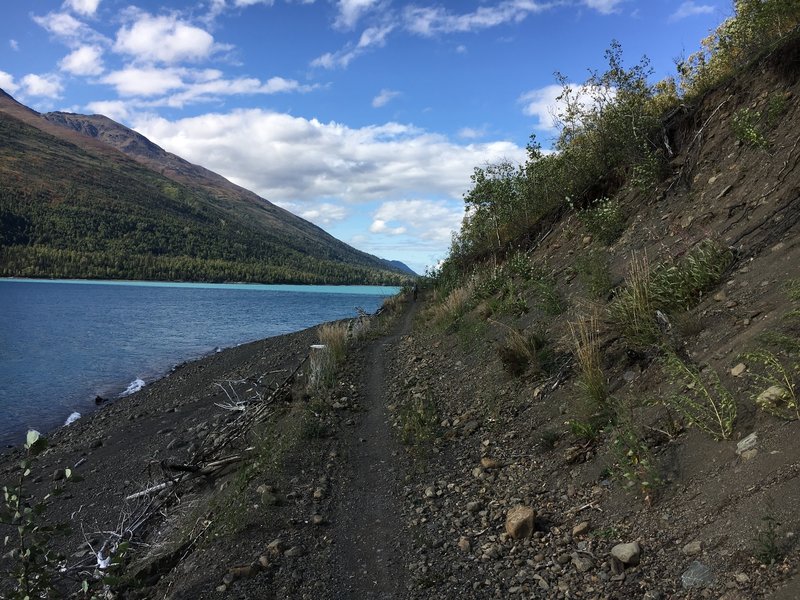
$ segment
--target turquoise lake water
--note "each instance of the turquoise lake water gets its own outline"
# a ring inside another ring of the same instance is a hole
[[[357,316],[356,306],[373,313],[397,288],[366,286],[314,286],[174,283],[152,282],[0,279],[0,446],[21,443],[28,427],[45,432],[65,423],[74,413],[87,414],[95,409],[94,397],[117,397],[129,393],[168,372],[174,365],[224,348],[267,337],[293,332],[327,321]]]

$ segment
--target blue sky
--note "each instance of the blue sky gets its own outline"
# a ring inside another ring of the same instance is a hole
[[[482,0],[401,2],[390,0],[207,0],[203,1],[37,0],[5,3],[0,24],[0,88],[39,111],[59,110],[104,114],[136,129],[166,149],[212,170],[319,225],[337,237],[365,251],[405,262],[420,272],[446,254],[452,230],[458,229],[473,167],[503,159],[521,162],[531,132],[546,146],[557,133],[550,115],[558,93],[552,73],[560,70],[571,82],[582,83],[589,68],[603,68],[603,53],[612,39],[620,40],[628,65],[647,54],[658,79],[674,73],[674,59],[697,50],[700,40],[732,11],[729,0]]]

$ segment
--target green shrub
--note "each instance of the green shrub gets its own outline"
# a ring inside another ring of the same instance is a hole
[[[628,410],[621,406],[617,406],[615,411],[616,417],[611,442],[611,451],[615,462],[612,473],[623,482],[625,487],[629,489],[636,489],[646,503],[652,502],[655,489],[661,482],[654,457],[649,447],[633,423]]]
[[[777,356],[768,350],[759,350],[742,355],[742,357],[749,365],[748,374],[760,386],[754,396],[755,403],[763,410],[785,420],[793,420],[800,419],[800,404],[798,400],[796,384],[794,378],[793,373],[800,370],[800,365],[789,367],[783,364]]]
[[[575,261],[575,269],[580,279],[585,286],[591,297],[602,300],[608,297],[612,289],[612,282],[608,259],[602,251],[590,251],[577,257]]]
[[[430,394],[415,393],[412,397],[402,404],[398,411],[398,415],[400,422],[400,432],[402,444],[415,446],[432,441],[436,436],[438,420],[436,406]]]
[[[535,375],[546,373],[553,367],[554,356],[546,338],[535,332],[522,332],[506,327],[508,332],[504,341],[497,346],[497,351],[505,370],[512,375],[521,377],[527,370]]]
[[[594,203],[590,207],[577,212],[578,218],[590,234],[596,239],[606,245],[610,245],[619,238],[626,228],[626,218],[617,199],[602,198]]]
[[[666,398],[665,403],[683,416],[690,424],[707,433],[716,439],[730,439],[737,413],[736,403],[729,391],[723,386],[716,373],[712,371],[705,377],[695,368],[682,361],[676,354],[668,352],[664,360],[665,372],[684,389]]]

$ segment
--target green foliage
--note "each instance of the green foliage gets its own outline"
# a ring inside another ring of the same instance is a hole
[[[590,296],[596,299],[603,300],[608,297],[612,289],[612,282],[608,259],[604,252],[590,250],[576,257],[574,265],[580,279],[585,286]]]
[[[755,546],[754,555],[762,564],[769,565],[773,564],[779,560],[783,554],[779,541],[778,528],[779,524],[774,512],[774,499],[768,498],[766,505],[766,513],[761,519],[763,527],[759,529],[754,540]]]
[[[432,441],[436,436],[438,428],[438,415],[435,403],[430,393],[426,394],[415,393],[412,397],[402,404],[398,411],[400,422],[400,433],[402,443],[409,446],[418,446]]]
[[[577,212],[578,218],[593,237],[606,245],[610,245],[619,238],[626,228],[626,218],[617,199],[601,198],[587,208]]]
[[[47,440],[33,429],[27,433],[25,445],[26,456],[20,464],[18,478],[16,484],[3,486],[3,500],[0,506],[0,524],[7,533],[4,537],[5,557],[11,564],[10,574],[14,582],[13,588],[7,591],[9,600],[20,600],[55,596],[59,574],[65,558],[54,549],[54,538],[68,531],[66,525],[49,523],[45,517],[51,496],[60,494],[63,488],[57,483],[45,498],[37,499],[28,489],[36,457],[47,447]],[[64,469],[64,481],[72,477],[71,469]]]
[[[704,240],[678,261],[663,263],[651,269],[646,259],[633,257],[626,285],[619,291],[609,307],[609,317],[618,327],[633,349],[647,349],[658,343],[661,335],[656,319],[656,310],[669,314],[688,310],[698,303],[705,292],[717,284],[732,262],[733,256],[729,249],[712,240]]]
[[[765,110],[761,111],[750,108],[742,108],[735,112],[732,119],[732,128],[737,139],[746,144],[758,148],[767,149],[770,145],[766,135],[776,126],[788,107],[787,97],[781,92],[770,96]]]
[[[674,353],[668,352],[664,359],[665,372],[683,389],[663,400],[665,404],[679,413],[692,425],[705,432],[718,440],[730,438],[737,413],[737,407],[734,399],[728,390],[723,386],[716,372],[710,371],[705,377],[694,367],[687,364]]]
[[[620,405],[616,407],[616,424],[612,435],[611,446],[611,451],[615,461],[613,472],[623,482],[625,487],[631,489],[635,488],[641,495],[646,502],[652,501],[654,490],[661,482],[653,455],[645,441],[634,424],[628,408]]]
[[[753,60],[780,43],[785,38],[794,33],[800,21],[800,5],[794,0],[734,0],[734,15],[723,22],[713,33],[702,41],[700,50],[678,64],[681,91],[688,98],[696,98],[733,76]]]
[[[793,420],[800,419],[800,402],[798,402],[797,391],[793,373],[800,371],[800,363],[791,367],[787,366],[772,352],[762,349],[752,352],[746,353],[741,357],[749,364],[748,375],[760,386],[754,395],[754,401],[763,410],[785,420]]]

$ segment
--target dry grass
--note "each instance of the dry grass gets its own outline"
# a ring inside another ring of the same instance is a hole
[[[608,388],[606,378],[603,370],[598,337],[599,329],[599,319],[596,311],[591,311],[588,316],[576,322],[569,324],[572,340],[574,354],[578,362],[579,372],[577,383],[582,395],[585,405],[586,412],[590,415],[608,412]]]
[[[444,300],[434,306],[432,310],[434,320],[440,323],[446,323],[455,320],[464,314],[467,310],[473,295],[473,284],[470,283],[462,287],[452,290]]]
[[[325,323],[318,330],[320,344],[324,347],[315,349],[311,353],[310,362],[309,383],[311,388],[319,390],[331,386],[335,379],[336,370],[346,357],[348,329],[346,323]]]
[[[622,289],[609,307],[609,316],[613,322],[617,324],[622,334],[630,345],[636,349],[646,349],[657,343],[659,336],[659,330],[654,318],[655,312],[650,265],[646,256],[640,257],[634,254],[631,260],[626,286]]]

